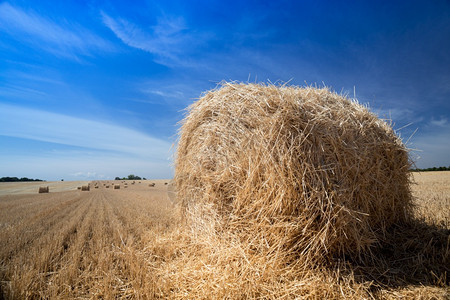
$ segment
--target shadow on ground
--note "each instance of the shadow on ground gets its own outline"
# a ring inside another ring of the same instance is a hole
[[[367,260],[363,263],[359,262],[351,262],[347,261],[348,270],[352,270],[355,278],[358,282],[373,282],[373,292],[382,289],[391,289],[400,288],[408,286],[424,286],[449,287],[450,260],[449,262],[450,250],[450,230],[441,227],[428,225],[420,221],[413,221],[408,224],[393,227],[385,237],[384,241],[381,246],[373,251],[375,259]]]

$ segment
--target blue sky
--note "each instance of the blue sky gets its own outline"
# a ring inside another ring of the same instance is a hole
[[[450,1],[142,1],[87,1],[0,1],[0,175],[58,180],[108,179],[133,174],[149,178],[169,178],[173,176],[172,160],[178,125],[183,116],[183,110],[205,91],[215,87],[222,80],[267,82],[288,81],[294,85],[324,84],[339,92],[354,96],[382,118],[391,118],[394,126],[409,147],[418,167],[450,166]]]

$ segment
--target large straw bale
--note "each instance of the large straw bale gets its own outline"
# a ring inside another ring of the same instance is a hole
[[[409,174],[410,162],[407,149],[388,123],[378,118],[365,107],[325,88],[224,83],[219,87],[206,93],[188,108],[188,113],[181,125],[175,165],[175,180],[177,199],[187,223],[206,232],[221,232],[225,230],[242,234],[255,252],[262,247],[287,250],[297,256],[307,256],[313,260],[327,257],[348,255],[359,258],[361,254],[370,254],[370,248],[377,244],[390,226],[408,220],[411,208],[411,196],[409,186]]]
[[[88,185],[84,185],[81,187],[81,191],[90,191],[90,186]]]

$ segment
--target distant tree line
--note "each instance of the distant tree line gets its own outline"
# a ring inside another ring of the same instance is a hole
[[[146,180],[145,176],[144,178],[141,178],[141,177],[131,174],[129,175],[127,176],[129,177],[122,177],[124,178],[116,177],[115,176],[115,180]]]
[[[44,180],[38,179],[32,179],[25,177],[20,178],[16,177],[2,177],[1,179],[0,177],[0,182],[18,182],[35,181],[42,181]]]
[[[410,170],[414,172],[418,172],[435,171],[450,171],[450,166],[446,167],[444,166],[440,166],[442,167],[436,167],[421,169],[419,168],[413,169]]]

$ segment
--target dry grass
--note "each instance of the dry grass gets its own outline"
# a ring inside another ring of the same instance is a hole
[[[423,172],[423,173],[414,173],[415,184],[412,185],[412,189],[416,197],[422,201],[416,202],[416,217],[423,219],[428,224],[446,228],[450,228],[450,172]]]
[[[441,214],[442,207],[448,207],[448,189],[450,185],[450,172],[414,174],[417,184],[413,188],[417,210],[415,220],[408,226],[398,227],[385,238],[389,242],[382,248],[376,250],[379,257],[373,264],[338,260],[327,266],[307,269],[300,274],[295,271],[295,265],[284,265],[272,257],[270,261],[263,255],[249,252],[244,243],[230,234],[216,235],[216,239],[207,239],[205,235],[183,226],[167,195],[166,181],[158,181],[155,188],[149,189],[144,185],[136,185],[125,190],[97,189],[89,193],[74,191],[44,194],[0,196],[0,267],[1,295],[7,299],[73,299],[77,298],[106,299],[144,299],[167,298],[173,299],[266,298],[292,299],[296,298],[403,299],[445,299],[449,292],[448,272],[449,260],[449,240],[448,215]]]

